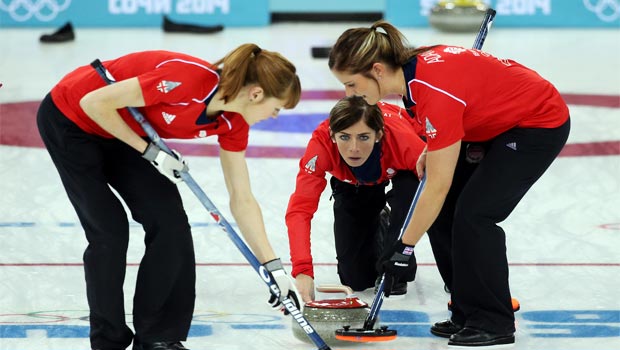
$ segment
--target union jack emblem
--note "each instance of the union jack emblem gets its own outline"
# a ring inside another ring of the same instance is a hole
[[[426,134],[429,138],[434,139],[437,133],[437,131],[431,123],[427,116],[426,121]]]
[[[171,91],[177,87],[182,84],[179,82],[175,82],[163,80],[157,85],[157,90],[163,93],[167,93]]]

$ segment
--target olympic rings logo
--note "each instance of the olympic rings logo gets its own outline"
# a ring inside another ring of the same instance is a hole
[[[5,4],[5,0],[0,0],[0,10],[7,12],[15,21],[22,22],[29,20],[34,16],[39,20],[45,22],[50,21],[56,17],[61,12],[67,9],[71,5],[71,0],[10,0],[9,5]]]
[[[612,22],[616,20],[620,17],[620,1],[616,0],[598,0],[594,1],[594,5],[592,0],[583,0],[583,3],[586,9],[590,11],[595,13],[599,19],[605,22]]]

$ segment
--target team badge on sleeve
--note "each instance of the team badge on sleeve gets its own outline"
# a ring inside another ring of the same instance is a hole
[[[431,123],[427,116],[426,121],[425,131],[428,138],[434,139],[437,133],[437,131]]]
[[[319,155],[316,155],[310,159],[305,165],[304,168],[307,173],[310,174],[314,173],[316,170],[316,163],[318,156]]]
[[[157,85],[157,90],[163,93],[167,93],[171,91],[177,87],[182,84],[179,82],[175,82],[163,80]]]

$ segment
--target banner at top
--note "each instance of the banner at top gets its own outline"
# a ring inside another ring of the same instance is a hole
[[[493,0],[484,2],[496,10],[497,16],[493,24],[494,27],[563,27],[567,28],[594,27],[620,28],[620,0]],[[405,27],[424,27],[429,25],[428,15],[432,7],[436,4],[438,0],[386,0],[385,19],[396,26]]]
[[[54,27],[70,21],[76,26],[83,27],[138,27],[161,26],[163,15],[168,15],[172,21],[200,25],[249,26],[264,26],[270,24],[269,0],[94,0],[0,0],[0,27]]]

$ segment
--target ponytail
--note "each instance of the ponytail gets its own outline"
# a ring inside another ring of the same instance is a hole
[[[284,108],[294,108],[300,100],[301,92],[301,84],[294,65],[279,53],[261,49],[257,44],[243,44],[213,64],[217,67],[222,67],[222,71],[219,86],[225,103],[235,98],[244,86],[255,84],[262,88],[267,98],[272,97],[285,100]]]

